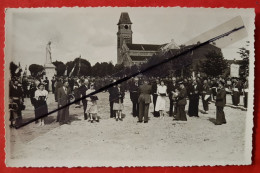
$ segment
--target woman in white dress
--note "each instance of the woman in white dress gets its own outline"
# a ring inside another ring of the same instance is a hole
[[[87,97],[86,100],[88,101],[87,104],[87,109],[86,111],[88,115],[90,118],[90,122],[93,123],[95,119],[96,122],[99,122],[99,117],[97,115],[98,111],[97,107],[97,103],[98,97],[94,95],[93,96]],[[94,87],[94,83],[91,83],[90,86],[90,90],[89,88],[86,92],[86,96],[87,95],[95,91]]]
[[[166,103],[167,91],[167,87],[164,82],[165,81],[161,81],[160,84],[157,89],[157,95],[158,95],[156,104],[155,109],[155,111],[158,111],[160,116],[160,118],[164,118],[164,112],[166,108]]]
[[[46,101],[47,101],[48,96],[48,92],[49,91],[45,90],[45,87],[43,83],[41,83],[38,85],[38,89],[35,92],[35,97],[34,95],[35,101],[35,118],[38,118],[42,116],[47,114],[48,113],[48,109]],[[44,118],[40,118],[40,122],[39,122],[38,126],[44,126]]]

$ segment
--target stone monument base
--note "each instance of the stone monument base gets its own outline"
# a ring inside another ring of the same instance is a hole
[[[45,73],[45,77],[47,77],[49,81],[49,91],[52,91],[51,82],[52,77],[57,74],[56,73],[55,66],[51,63],[46,64],[44,65]]]

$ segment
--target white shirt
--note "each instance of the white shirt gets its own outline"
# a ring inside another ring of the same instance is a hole
[[[42,91],[38,89],[38,90],[35,91],[35,99],[39,100],[37,99],[41,96],[45,96],[46,97],[45,100],[47,100],[48,92],[49,91],[43,90]]]

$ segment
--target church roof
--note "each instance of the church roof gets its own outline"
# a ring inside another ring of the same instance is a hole
[[[126,12],[122,12],[118,23],[117,25],[122,24],[132,24],[131,20],[130,19],[129,14]]]
[[[161,47],[165,45],[166,44],[162,45],[158,45],[146,44],[132,44],[128,43],[126,44],[129,49],[132,50],[136,50],[151,51],[158,51]]]

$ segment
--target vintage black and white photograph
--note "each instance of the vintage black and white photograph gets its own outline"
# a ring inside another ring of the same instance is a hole
[[[11,167],[93,167],[110,166],[114,167],[137,166],[167,166],[246,165],[251,164],[254,93],[254,22],[255,14],[253,9],[199,8],[152,8],[144,7],[138,8],[122,7],[74,8],[7,8],[5,14],[5,96],[6,166]]]

